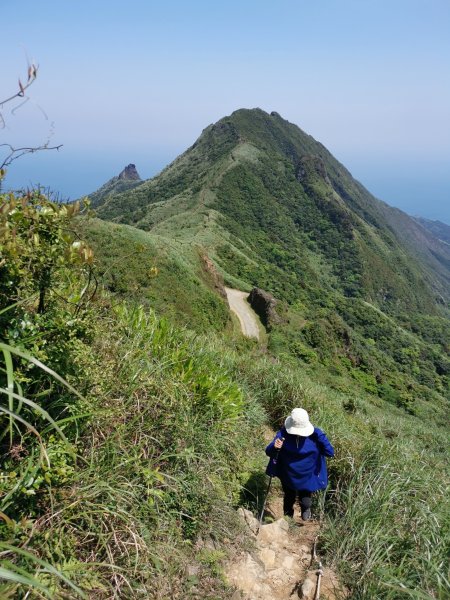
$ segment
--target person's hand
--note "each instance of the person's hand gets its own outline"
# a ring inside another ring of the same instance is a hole
[[[277,449],[281,449],[282,445],[283,447],[284,440],[278,438],[275,440],[274,447]]]

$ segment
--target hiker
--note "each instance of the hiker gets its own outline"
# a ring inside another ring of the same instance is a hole
[[[274,439],[266,448],[266,454],[272,459],[269,463],[267,474],[280,478],[284,493],[283,509],[286,516],[293,517],[295,500],[299,497],[302,520],[307,521],[311,518],[312,493],[318,490],[326,488],[328,480],[325,457],[334,457],[334,450],[325,433],[311,424],[307,411],[301,408],[294,408],[285,421],[284,427],[277,433]],[[276,460],[275,471],[273,464]]]

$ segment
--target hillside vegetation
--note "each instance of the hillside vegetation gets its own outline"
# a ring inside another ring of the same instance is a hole
[[[422,238],[416,253],[410,253],[404,220],[402,234],[383,218],[388,208],[374,200],[321,145],[277,115],[243,110],[206,129],[196,144],[157,177],[124,194],[110,194],[97,209],[104,222],[75,206],[54,205],[41,195],[2,196],[0,283],[1,370],[0,595],[6,598],[232,598],[222,574],[222,560],[247,544],[234,512],[237,505],[258,509],[265,487],[262,431],[269,425],[277,429],[293,406],[304,406],[336,446],[336,459],[330,462],[330,488],[316,501],[323,520],[321,550],[336,567],[354,599],[447,598],[450,590],[445,561],[449,551],[447,422],[449,381],[449,319],[444,247],[431,237]],[[277,295],[282,322],[268,328],[267,347],[241,337],[234,327],[221,292],[223,282],[249,290],[255,284]]]
[[[88,240],[95,253],[97,265],[97,274],[105,288],[111,292],[133,301],[143,303],[170,318],[172,322],[182,325],[188,325],[199,331],[210,329],[222,331],[229,326],[230,318],[227,303],[216,291],[217,282],[214,278],[214,273],[209,272],[205,265],[204,259],[205,255],[201,247],[188,245],[144,232],[133,227],[114,224],[95,219],[83,220],[78,221],[77,228],[81,236]]]
[[[373,198],[321,144],[278,115],[256,110],[240,110],[205,129],[195,144],[152,180],[146,181],[127,194],[112,195],[97,208],[99,217],[132,225],[150,232],[152,239],[163,240],[185,260],[191,260],[193,248],[200,248],[215,264],[227,284],[249,291],[253,285],[266,289],[284,302],[284,324],[272,328],[268,348],[278,356],[288,356],[315,368],[325,365],[339,390],[349,391],[348,380],[358,383],[357,387],[414,412],[417,403],[435,397],[436,392],[448,397],[450,368],[449,351],[450,247],[429,234],[411,218]]]
[[[416,221],[426,229],[432,233],[435,237],[448,244],[450,244],[450,226],[435,219],[435,221],[419,217],[414,217],[415,221]]]

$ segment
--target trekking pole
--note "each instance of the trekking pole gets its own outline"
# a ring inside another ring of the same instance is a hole
[[[258,522],[258,526],[256,534],[257,535],[262,524],[263,517],[265,508],[273,477],[273,475],[270,475],[269,482],[265,496],[262,508]],[[274,458],[273,459],[273,465],[277,465],[278,456],[281,449],[282,448],[279,448],[276,453]],[[285,438],[283,436],[280,441],[284,442]]]
[[[310,570],[315,562],[317,561],[317,555],[316,551],[319,534],[317,534],[314,540],[313,546],[311,554],[311,559],[309,567]]]
[[[317,577],[317,585],[316,592],[314,598],[314,600],[320,600],[320,598],[321,578],[323,577],[323,569],[322,564],[319,560],[318,566]]]

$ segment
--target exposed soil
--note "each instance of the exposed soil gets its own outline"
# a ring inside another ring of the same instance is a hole
[[[250,511],[239,509],[239,514],[246,524],[255,544],[255,549],[251,552],[243,552],[227,565],[226,572],[228,582],[237,588],[232,600],[244,599],[249,600],[291,600],[301,598],[312,600],[339,600],[347,596],[332,568],[320,567],[320,596],[316,596],[319,578],[320,557],[316,556],[315,550],[319,529],[319,523],[313,520],[304,523],[297,515],[293,520],[285,520],[282,515],[282,500],[278,495],[270,500],[266,508],[265,519],[275,519],[270,523],[263,524],[258,533],[258,523]]]
[[[348,597],[348,592],[340,583],[335,572],[321,563],[321,557],[316,554],[316,546],[320,531],[320,523],[313,519],[306,522],[302,521],[299,512],[299,508],[296,504],[294,519],[286,520],[283,516],[283,501],[281,495],[276,493],[273,488],[265,508],[263,524],[258,530],[258,522],[250,511],[240,508],[238,513],[246,525],[255,545],[253,552],[243,552],[227,565],[226,574],[229,583],[237,588],[232,600],[294,600],[300,598],[307,600],[343,600]],[[274,432],[268,427],[263,434],[267,442],[273,439]],[[320,581],[320,589],[318,590],[319,572],[321,572]]]

